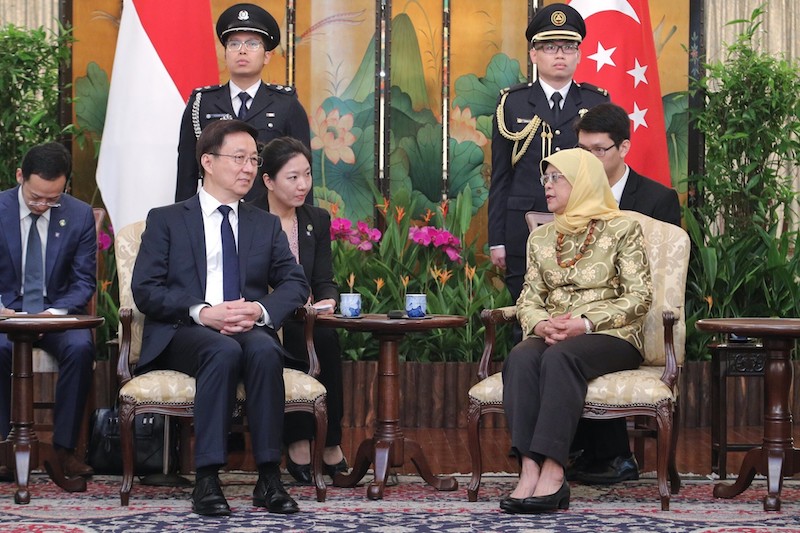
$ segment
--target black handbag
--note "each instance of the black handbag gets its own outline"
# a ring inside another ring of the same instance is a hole
[[[92,466],[96,473],[121,475],[123,470],[122,465],[120,431],[118,408],[98,408],[92,415],[89,444],[87,450],[87,462]],[[139,476],[163,472],[165,415],[146,413],[135,416],[134,423],[135,474]],[[175,465],[174,445],[169,454]]]

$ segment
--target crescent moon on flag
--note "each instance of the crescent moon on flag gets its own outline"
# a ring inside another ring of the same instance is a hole
[[[640,25],[641,23],[635,10],[627,0],[573,0],[568,4],[575,9],[583,16],[584,20],[597,13],[605,11],[616,11],[628,16]]]

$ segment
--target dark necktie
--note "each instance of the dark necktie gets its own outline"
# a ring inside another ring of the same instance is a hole
[[[241,101],[241,106],[237,118],[240,120],[245,120],[247,115],[248,108],[247,107],[247,103],[251,97],[248,93],[243,91],[238,94],[238,97]]]
[[[26,261],[24,283],[24,290],[22,310],[29,313],[41,313],[44,309],[43,295],[44,283],[44,274],[41,239],[37,227],[37,222],[40,216],[32,213],[30,213],[31,223],[27,244]]]
[[[552,112],[554,120],[554,126],[560,125],[560,112],[561,110],[560,103],[562,99],[562,95],[558,92],[554,92],[551,97],[551,101],[553,102]]]
[[[223,214],[223,219],[221,225],[221,232],[223,263],[223,297],[224,301],[229,301],[238,300],[240,296],[239,265],[236,243],[232,227],[229,220],[229,214],[232,209],[229,205],[219,205],[218,210]]]

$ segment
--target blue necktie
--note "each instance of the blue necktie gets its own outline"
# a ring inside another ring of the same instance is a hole
[[[562,99],[562,95],[558,92],[554,92],[551,97],[551,101],[553,102],[552,112],[554,120],[553,126],[557,126],[559,124],[561,108],[560,103]]]
[[[249,94],[243,91],[238,94],[238,97],[241,101],[241,106],[238,113],[237,118],[240,120],[245,120],[247,115],[248,110],[247,105],[248,100],[251,98]]]
[[[218,210],[223,214],[223,219],[221,225],[221,232],[223,263],[223,295],[224,301],[231,301],[240,299],[240,284],[238,255],[234,233],[228,216],[232,209],[229,205],[219,205]]]
[[[44,309],[43,293],[44,285],[44,274],[41,239],[37,227],[37,222],[40,216],[32,213],[30,213],[31,224],[28,236],[24,280],[24,290],[22,310],[29,313],[41,313]]]

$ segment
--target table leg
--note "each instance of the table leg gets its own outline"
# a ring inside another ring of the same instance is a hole
[[[353,467],[350,473],[346,475],[342,474],[338,474],[334,477],[333,482],[334,486],[341,487],[354,487],[366,474],[375,454],[372,437],[362,441],[359,445]]]
[[[430,485],[440,491],[452,491],[458,489],[458,483],[455,477],[450,476],[442,477],[433,475],[426,458],[420,446],[416,441],[406,438],[405,444],[409,457],[419,472],[422,478]]]
[[[39,336],[34,334],[16,334],[7,336],[13,343],[12,356],[11,430],[7,437],[14,455],[15,473],[17,488],[14,498],[16,504],[26,504],[30,503],[29,480],[29,475],[32,464],[38,464],[38,440],[33,429],[33,381],[32,358],[32,343]]]
[[[792,427],[789,392],[793,377],[793,370],[790,358],[794,340],[774,337],[769,337],[764,340],[764,346],[767,352],[767,358],[764,376],[764,434],[762,446],[751,450],[747,453],[743,462],[736,482],[732,485],[717,484],[714,489],[715,497],[730,498],[739,494],[750,485],[756,473],[767,475],[768,493],[764,500],[764,511],[779,511],[781,506],[780,497],[783,476],[792,476],[800,466],[795,460],[800,450],[793,448]]]

